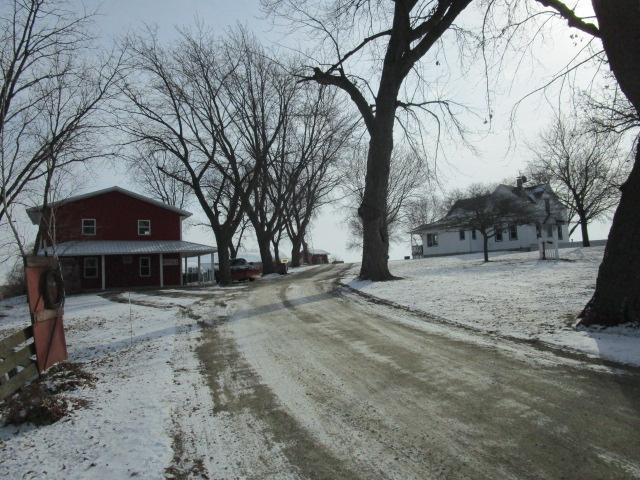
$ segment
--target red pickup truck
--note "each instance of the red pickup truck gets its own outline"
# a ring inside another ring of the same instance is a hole
[[[230,260],[231,266],[230,266],[232,281],[245,281],[247,280],[252,281],[261,276],[262,270],[260,266],[256,265],[252,262],[247,262],[247,260],[243,258],[236,258]],[[215,277],[217,283],[219,280],[219,270],[215,269]]]

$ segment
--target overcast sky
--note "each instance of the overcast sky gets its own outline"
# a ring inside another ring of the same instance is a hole
[[[515,69],[516,58],[507,68],[504,81],[497,88],[494,84],[493,122],[490,131],[483,125],[482,118],[469,118],[470,128],[481,132],[468,138],[476,151],[463,148],[451,142],[447,143],[438,160],[439,180],[445,188],[461,188],[474,182],[497,182],[506,179],[514,180],[530,157],[527,145],[550,120],[552,111],[545,95],[535,95],[522,104],[517,116],[516,145],[509,141],[509,116],[516,101],[532,89],[543,84],[560,69],[579,47],[570,37],[571,31],[559,23],[556,33],[541,42],[538,58],[526,58],[516,77],[510,78],[510,69]],[[304,34],[275,29],[260,11],[258,0],[236,0],[232,1],[206,0],[106,0],[101,2],[88,0],[83,3],[90,9],[99,8],[100,14],[96,20],[96,33],[104,45],[110,45],[126,32],[138,30],[145,24],[156,26],[160,39],[167,42],[176,37],[176,27],[193,25],[197,20],[208,26],[217,34],[221,35],[239,23],[248,27],[265,43],[288,45],[301,44],[305,39]],[[327,250],[339,258],[357,261],[361,253],[346,250],[347,234],[342,207],[326,207],[314,224],[310,238],[313,247]],[[465,71],[452,67],[446,86],[447,95],[479,108],[483,107],[485,86],[479,65]],[[114,169],[112,165],[96,165],[92,179],[82,185],[79,193],[115,185],[134,190],[140,190],[124,168]],[[199,227],[191,227],[184,233],[184,239],[214,245],[211,232]],[[405,241],[393,246],[390,257],[396,259],[410,254],[408,234]],[[605,222],[591,226],[591,239],[605,238],[610,224]],[[200,213],[192,206],[196,219]],[[576,232],[574,240],[581,239]]]

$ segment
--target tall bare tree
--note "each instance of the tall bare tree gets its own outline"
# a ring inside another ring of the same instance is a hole
[[[400,0],[393,2],[383,2],[368,0],[337,0],[329,1],[263,0],[263,4],[268,10],[310,27],[322,36],[322,42],[334,46],[333,59],[315,67],[306,78],[324,85],[331,85],[342,90],[350,97],[360,114],[369,135],[365,188],[358,212],[363,228],[363,252],[360,277],[364,279],[385,280],[392,278],[388,265],[389,234],[386,219],[391,157],[394,144],[394,128],[398,109],[424,108],[438,120],[438,112],[429,109],[440,107],[445,115],[451,114],[453,102],[436,98],[403,98],[403,86],[408,76],[416,70],[421,59],[436,46],[444,34],[472,0],[440,0],[434,1]],[[374,78],[378,85],[371,85],[352,63],[366,52],[375,67]],[[363,32],[357,40],[351,44],[354,32]]]
[[[608,214],[617,206],[620,196],[620,186],[627,176],[626,166],[619,152],[620,136],[610,131],[594,131],[590,124],[558,115],[553,125],[541,134],[538,144],[532,148],[535,156],[528,166],[534,177],[541,179],[550,184],[562,204],[572,213],[569,217],[577,216],[577,220],[570,233],[580,226],[584,247],[590,247],[588,224]]]
[[[128,44],[132,76],[124,81],[121,87],[125,99],[120,109],[123,128],[144,151],[151,153],[158,162],[155,167],[163,174],[188,187],[198,202],[209,222],[218,247],[219,279],[222,284],[231,283],[229,256],[230,245],[238,225],[243,218],[242,203],[242,192],[233,180],[230,170],[234,168],[220,152],[217,118],[221,106],[219,95],[225,75],[235,67],[218,58],[216,43],[202,32],[183,32],[180,41],[169,48],[161,46],[152,31],[145,36],[130,37]]]
[[[286,175],[295,179],[292,190],[284,210],[284,226],[292,246],[291,257],[292,266],[300,266],[302,242],[306,235],[311,222],[321,207],[335,199],[334,191],[340,181],[337,167],[348,148],[355,124],[351,115],[340,111],[337,95],[323,86],[300,85],[296,101],[296,112],[293,122],[292,148],[289,153],[291,160],[286,163]]]
[[[640,283],[640,252],[636,247],[636,239],[640,237],[640,146],[636,143],[635,159],[628,177],[621,187],[620,201],[615,213],[603,259],[599,269],[594,295],[581,314],[582,323],[586,325],[596,324],[611,325],[640,320],[640,291],[637,287]],[[635,119],[640,115],[640,20],[640,2],[636,0],[591,0],[597,23],[577,15],[573,4],[562,0],[534,0],[565,20],[569,26],[601,40],[609,66],[622,92],[635,112]]]
[[[75,15],[66,8],[63,2],[55,0],[16,0],[0,6],[0,171],[0,220],[6,217],[11,220],[11,207],[26,196],[32,196],[30,190],[45,189],[39,196],[44,201],[43,212],[47,211],[46,206],[51,179],[56,169],[63,169],[73,163],[83,162],[110,154],[103,140],[106,125],[102,106],[116,94],[114,86],[121,69],[120,57],[116,55],[107,56],[101,63],[87,61],[92,40],[88,32],[92,15]],[[46,230],[47,215],[43,214],[40,231]]]

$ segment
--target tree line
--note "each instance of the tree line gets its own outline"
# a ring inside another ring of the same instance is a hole
[[[183,30],[177,43],[162,46],[152,30],[127,38],[122,49],[100,60],[86,61],[82,51],[91,48],[90,15],[77,17],[52,0],[13,0],[2,20],[2,84],[0,94],[0,129],[2,173],[0,220],[6,221],[18,237],[11,214],[27,194],[46,196],[66,167],[104,153],[103,130],[107,125],[127,134],[126,148],[134,147],[144,161],[149,188],[172,201],[181,202],[186,194],[195,196],[219,245],[222,279],[227,280],[228,257],[239,241],[237,234],[250,224],[256,237],[266,273],[273,270],[282,235],[288,235],[294,245],[304,244],[305,233],[316,210],[308,205],[325,203],[337,177],[330,172],[352,138],[353,128],[361,128],[369,142],[357,215],[362,234],[361,278],[375,280],[392,279],[387,262],[394,208],[389,203],[391,163],[397,126],[405,134],[411,150],[417,154],[424,139],[419,116],[431,118],[437,151],[441,135],[451,132],[465,142],[465,130],[457,116],[465,107],[432,91],[423,59],[440,51],[445,39],[455,38],[461,51],[486,60],[487,53],[532,34],[521,25],[558,19],[604,46],[590,57],[607,61],[620,96],[601,105],[616,129],[636,125],[640,110],[639,31],[640,13],[637,0],[592,0],[595,19],[581,17],[572,6],[560,0],[399,0],[389,3],[369,0],[298,1],[263,0],[264,11],[312,30],[325,56],[315,64],[267,51],[248,33],[240,29],[220,41],[202,29]],[[583,311],[584,323],[617,323],[640,318],[640,255],[634,243],[640,228],[640,150],[636,149],[629,176],[618,184],[621,194],[593,298]],[[473,5],[482,14],[478,30],[461,21]],[[574,208],[585,224],[589,217],[583,197],[573,195]],[[342,107],[337,91],[351,99],[358,122]],[[492,122],[490,103],[485,122]],[[371,68],[362,73],[362,60]]]

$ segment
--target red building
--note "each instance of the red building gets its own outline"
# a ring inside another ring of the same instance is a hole
[[[49,205],[52,220],[51,237],[40,250],[40,255],[57,255],[60,259],[67,292],[127,287],[159,287],[182,285],[182,263],[189,257],[210,256],[212,265],[215,247],[182,241],[182,223],[191,213],[118,187],[111,188],[69,198]],[[34,224],[39,225],[43,207],[34,207],[26,211]]]

